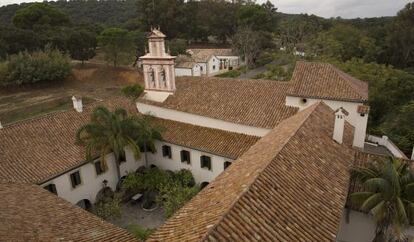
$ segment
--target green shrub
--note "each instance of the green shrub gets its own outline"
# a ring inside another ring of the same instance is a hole
[[[98,216],[104,219],[106,219],[114,217],[118,218],[121,217],[121,203],[120,205],[121,199],[116,196],[112,198],[107,197],[96,203],[95,204],[94,209],[94,213]]]
[[[228,71],[224,73],[218,75],[216,76],[220,77],[235,78],[240,76],[241,74],[242,73],[238,70],[232,70]]]
[[[135,224],[129,224],[127,227],[128,232],[135,236],[137,239],[142,240],[146,240],[149,236],[149,235],[155,231],[155,229],[147,229],[142,227],[142,226]]]
[[[124,95],[125,96],[130,99],[130,100],[134,102],[141,94],[144,90],[144,88],[138,84],[132,84],[134,85],[129,85],[122,88],[121,90]]]
[[[183,186],[191,187],[195,185],[195,181],[193,176],[190,170],[184,169],[182,169],[176,173],[174,178]]]
[[[61,81],[70,74],[70,59],[57,50],[46,48],[45,51],[37,51],[32,53],[24,52],[11,56],[9,61],[7,63],[7,73],[6,78],[0,80],[0,84],[3,86],[8,86],[30,84],[41,82],[56,81]],[[5,68],[3,63],[0,71],[4,77]]]
[[[165,185],[160,189],[160,195],[158,198],[158,202],[162,204],[164,211],[165,216],[168,218],[170,217],[187,202],[198,193],[200,189],[198,185],[193,187],[183,186],[179,181],[175,180],[175,181]]]

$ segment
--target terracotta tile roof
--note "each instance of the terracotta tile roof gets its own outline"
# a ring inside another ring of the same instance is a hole
[[[209,117],[235,123],[251,126],[272,129],[281,121],[295,114],[299,108],[290,107],[285,105],[286,94],[289,88],[289,82],[282,82],[259,80],[245,80],[223,79],[207,77],[181,77],[176,79],[176,90],[174,94],[169,96],[163,103],[153,102],[140,98],[139,102],[146,103],[180,111]]]
[[[233,54],[231,49],[188,49],[187,52],[191,54],[191,55],[196,61],[197,62],[206,62],[213,56],[235,56],[237,55]]]
[[[148,241],[334,241],[345,202],[349,179],[349,168],[354,157],[351,147],[353,130],[347,125],[344,139],[345,143],[341,145],[333,141],[332,136],[334,120],[333,112],[326,104],[318,103],[285,120],[267,135],[261,139],[244,154],[231,166],[221,174],[153,234]]]
[[[239,157],[253,145],[254,145],[260,137],[252,136],[215,129],[202,127],[164,119],[154,118],[155,123],[166,128],[166,130],[163,134],[163,140],[182,146],[189,147],[203,151],[216,154],[230,158],[235,159]]]
[[[194,66],[198,64],[189,56],[183,55],[178,55],[175,61],[175,67],[178,68],[186,68],[190,69],[194,67]]]
[[[110,224],[82,209],[58,197],[38,186],[27,184],[12,184],[0,183],[0,241],[138,241],[125,230]]]
[[[353,101],[360,102],[364,102],[368,100],[368,84],[345,73],[330,64],[298,61],[294,70],[291,81],[292,87],[289,91],[289,95],[313,98],[323,98],[335,100]]]
[[[137,113],[136,107],[124,98],[115,98],[103,103],[97,102],[85,107],[83,112],[79,113],[71,109],[66,111],[54,113],[9,125],[0,130],[0,181],[26,182],[39,184],[50,178],[65,172],[85,163],[84,149],[75,144],[75,135],[78,128],[89,121],[90,113],[97,105],[104,105],[110,108],[123,107],[130,113]],[[164,120],[158,121],[168,128],[164,134],[164,139],[169,142],[186,146],[235,159],[257,141],[257,137],[232,133],[214,129],[184,124],[172,121]]]

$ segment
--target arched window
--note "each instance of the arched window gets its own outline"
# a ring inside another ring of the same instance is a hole
[[[206,187],[209,183],[210,182],[202,182],[200,185],[200,189],[202,189]]]

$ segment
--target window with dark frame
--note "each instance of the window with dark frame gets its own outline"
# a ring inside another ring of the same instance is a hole
[[[57,191],[56,186],[55,184],[50,184],[46,186],[43,188],[56,195],[57,195]]]
[[[102,166],[101,162],[100,161],[96,161],[98,162],[95,162],[95,166],[96,174],[99,175],[105,172],[105,170]]]
[[[208,168],[206,169],[211,170],[211,157],[203,155],[203,156],[200,157],[201,167],[202,168]]]
[[[71,183],[73,188],[75,188],[79,185],[81,184],[81,180],[79,171],[77,171],[75,172],[70,174]]]
[[[163,145],[162,147],[162,151],[163,157],[167,157],[171,159],[172,158],[171,147],[167,145]]]
[[[224,170],[228,168],[232,163],[228,161],[225,161],[224,164]]]
[[[119,157],[119,163],[127,162],[126,161],[126,157],[125,153],[121,153]]]
[[[190,156],[190,152],[186,150],[182,150],[180,153],[181,158],[181,162],[189,164],[191,163]]]

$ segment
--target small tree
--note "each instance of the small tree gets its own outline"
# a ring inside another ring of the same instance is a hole
[[[134,103],[136,100],[141,94],[144,90],[144,88],[138,84],[132,84],[134,85],[129,85],[122,88],[121,90],[124,95],[125,96],[129,99]]]
[[[98,42],[100,47],[101,47],[105,54],[105,59],[110,62],[112,62],[115,67],[121,62],[126,61],[133,56],[133,51],[134,47],[133,40],[130,34],[128,34],[128,31],[123,29],[117,28],[108,28],[103,31],[98,38]]]
[[[363,192],[355,192],[350,195],[352,205],[357,209],[371,214],[376,222],[376,234],[373,241],[377,242],[390,241],[403,241],[404,235],[404,229],[410,224],[414,224],[414,176],[408,165],[400,160],[396,159],[390,159],[383,161],[383,160],[370,164],[367,168],[363,167],[354,167],[351,171],[351,177],[363,185]]]

